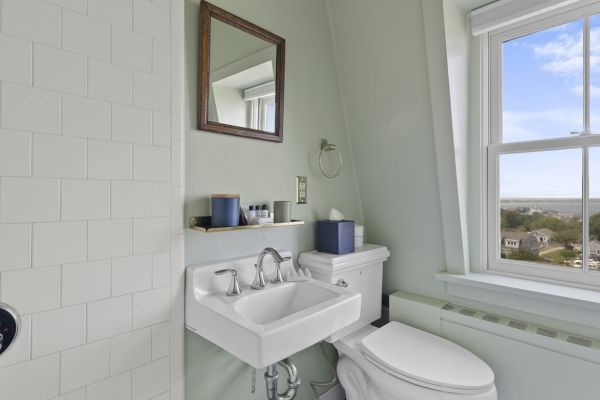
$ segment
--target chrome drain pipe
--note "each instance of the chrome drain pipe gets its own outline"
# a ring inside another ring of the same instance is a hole
[[[296,395],[301,382],[297,369],[290,359],[288,358],[277,363],[286,369],[288,376],[287,385],[288,383],[288,388],[285,393],[279,394],[277,390],[278,384],[278,379],[277,364],[274,364],[267,367],[265,374],[265,378],[267,393],[267,400],[290,400],[294,399]]]

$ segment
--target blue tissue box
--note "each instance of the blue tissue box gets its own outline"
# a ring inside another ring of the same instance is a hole
[[[344,254],[354,252],[354,221],[317,221],[317,251],[332,254]]]

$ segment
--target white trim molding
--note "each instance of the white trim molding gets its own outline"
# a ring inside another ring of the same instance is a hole
[[[478,35],[502,28],[520,21],[534,17],[556,9],[578,3],[590,3],[589,1],[575,0],[499,0],[475,10],[471,11],[471,25],[473,35]]]
[[[271,81],[252,87],[243,90],[243,101],[249,101],[264,97],[271,96],[275,95],[275,81]]]
[[[448,295],[524,312],[595,328],[600,328],[600,292],[593,290],[579,288],[488,273],[472,273],[465,275],[457,275],[444,272],[436,273],[436,279],[446,282]]]
[[[461,157],[466,157],[462,142],[466,142],[462,136],[467,136],[466,123],[460,119],[465,118],[459,110],[452,110],[452,101],[456,105],[461,96],[468,96],[468,84],[463,88],[451,87],[450,80],[457,77],[450,74],[457,74],[457,69],[451,70],[448,63],[448,32],[445,19],[449,11],[442,2],[431,2],[427,1],[422,3],[425,35],[433,125],[443,233],[447,268],[449,272],[464,273],[469,267],[468,237],[466,222],[466,195],[462,192],[466,176],[466,168],[460,168],[463,164]],[[453,37],[459,44],[464,38],[460,37],[461,32],[455,31]],[[463,53],[454,55],[468,59],[468,50]]]

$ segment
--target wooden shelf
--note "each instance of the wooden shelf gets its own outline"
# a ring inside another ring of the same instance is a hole
[[[289,222],[281,223],[264,224],[260,225],[243,225],[231,227],[211,227],[211,217],[190,217],[190,228],[194,230],[207,233],[211,233],[232,231],[243,230],[260,229],[291,226],[299,225],[303,225],[305,221],[299,220],[293,220]]]

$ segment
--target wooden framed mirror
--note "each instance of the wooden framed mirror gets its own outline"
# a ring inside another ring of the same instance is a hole
[[[285,46],[284,39],[254,24],[236,16],[206,1],[202,1],[200,8],[200,48],[198,110],[198,129],[207,131],[277,142],[282,142],[283,137]]]

